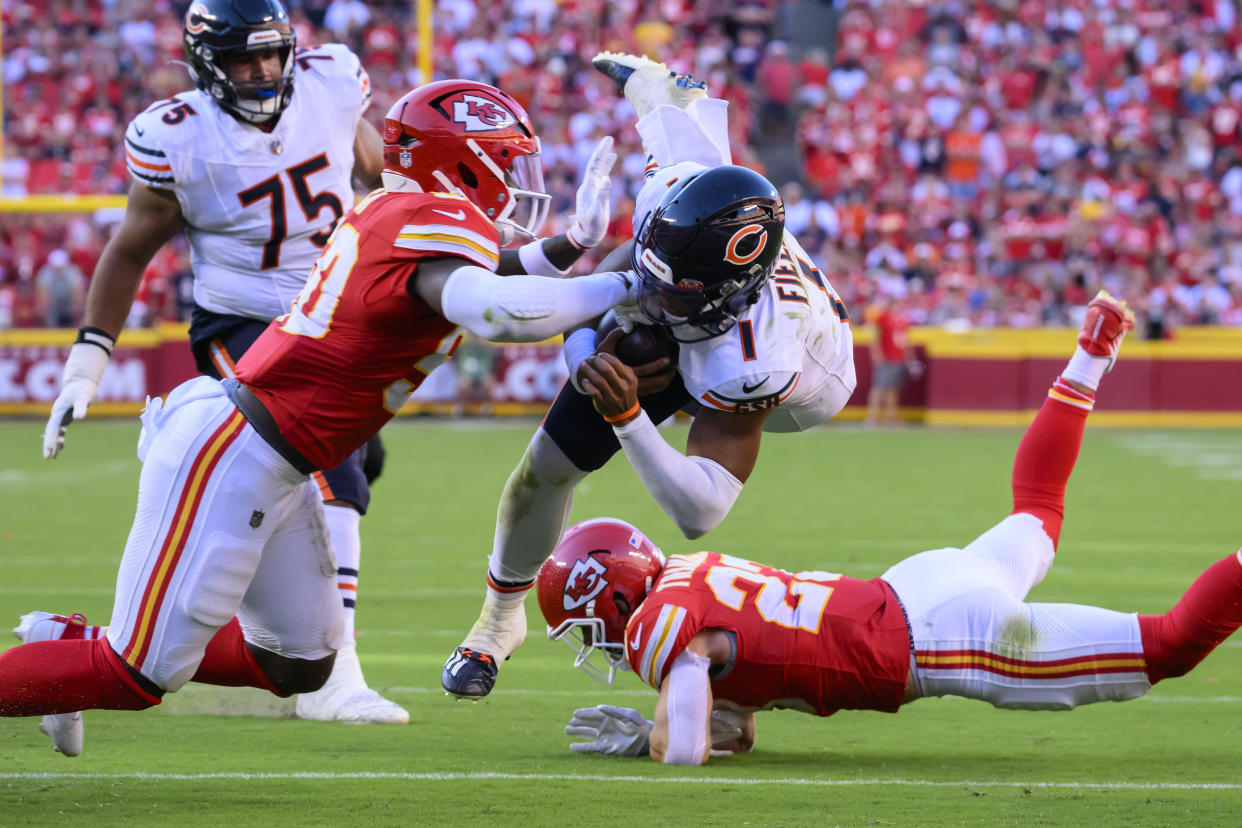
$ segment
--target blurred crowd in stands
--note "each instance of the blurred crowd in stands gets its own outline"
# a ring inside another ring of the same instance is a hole
[[[1167,336],[1185,324],[1242,324],[1242,30],[1234,0],[878,0],[836,3],[837,33],[809,38],[797,30],[794,0],[508,0],[436,0],[433,50],[435,76],[475,78],[499,85],[526,105],[542,139],[546,177],[555,200],[548,232],[558,232],[571,212],[579,171],[599,136],[616,135],[619,148],[611,245],[626,238],[644,161],[629,105],[589,63],[600,48],[647,53],[708,82],[710,94],[730,100],[735,162],[770,172],[786,197],[787,223],[857,316],[875,303],[895,307],[912,323],[955,327],[1076,325],[1090,297],[1103,286],[1138,309],[1147,336]],[[180,60],[183,3],[170,0],[7,0],[3,5],[4,194],[123,193],[129,188],[120,144],[127,121],[151,102],[190,87]],[[0,231],[0,327],[77,323],[82,294],[118,212],[88,215],[6,213]],[[302,45],[341,41],[356,49],[371,76],[375,99],[367,117],[378,124],[392,101],[419,82],[417,30],[410,1],[286,0]],[[190,275],[183,243],[168,246],[148,271],[132,325],[185,315]]]

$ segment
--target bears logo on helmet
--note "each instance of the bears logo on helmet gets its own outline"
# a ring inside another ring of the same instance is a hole
[[[752,224],[739,229],[730,239],[725,248],[725,260],[731,263],[741,265],[749,264],[761,255],[766,247],[768,233],[761,225]],[[753,249],[748,253],[740,253],[739,248],[743,242],[757,235],[758,239],[753,241]]]
[[[636,232],[631,264],[640,277],[639,308],[652,324],[668,328],[675,341],[692,342],[719,336],[732,328],[748,306],[754,303],[778,261],[783,243],[784,207],[777,190],[765,177],[737,165],[703,169],[672,181],[652,211]]]

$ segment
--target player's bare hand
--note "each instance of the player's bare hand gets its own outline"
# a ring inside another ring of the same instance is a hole
[[[741,713],[727,709],[717,708],[710,713],[710,728],[712,756],[751,752],[755,743],[755,718],[753,713]]]
[[[631,366],[631,369],[637,378],[638,382],[637,392],[639,396],[656,393],[665,389],[672,381],[676,374],[677,367],[669,357],[665,356],[644,364]]]
[[[579,369],[579,378],[583,389],[592,399],[595,409],[610,422],[637,407],[638,389],[638,379],[633,369],[621,362],[612,351],[623,333],[620,329],[615,329],[599,345],[596,352],[582,363]],[[636,411],[630,418],[613,422],[614,425],[622,425],[637,416]]]

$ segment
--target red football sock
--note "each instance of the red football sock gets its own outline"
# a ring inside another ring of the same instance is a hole
[[[1165,678],[1183,676],[1242,625],[1242,550],[1210,566],[1190,587],[1174,607],[1165,615],[1142,615],[1138,617],[1148,675],[1153,684]]]
[[[1013,513],[1028,513],[1040,518],[1055,547],[1058,541],[1064,514],[1064,501],[1066,486],[1078,456],[1087,417],[1093,405],[1094,395],[1075,390],[1058,377],[1032,424],[1028,427],[1016,454],[1012,479]]]
[[[191,681],[222,686],[247,686],[260,688],[282,697],[287,697],[291,694],[279,692],[262,669],[247,646],[238,620],[233,618],[215,634],[207,646],[204,657]]]
[[[88,709],[141,710],[160,703],[160,698],[143,690],[105,639],[83,640],[39,641],[21,645],[0,653],[0,716],[14,717],[65,713]]]

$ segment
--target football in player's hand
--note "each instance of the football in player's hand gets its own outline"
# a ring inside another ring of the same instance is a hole
[[[677,361],[678,345],[663,327],[636,324],[631,332],[623,335],[615,345],[615,354],[621,362],[632,367],[649,363],[667,355],[675,366]],[[605,317],[597,333],[597,342],[602,342],[612,330],[619,326],[614,320]]]

